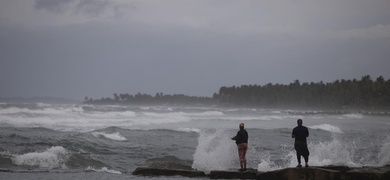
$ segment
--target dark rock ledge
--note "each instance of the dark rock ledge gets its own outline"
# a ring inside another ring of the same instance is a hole
[[[177,169],[169,169],[159,168],[143,167],[139,167],[131,173],[134,175],[138,175],[155,176],[175,176],[194,177],[204,177],[207,175],[202,171],[193,170]]]
[[[266,172],[259,172],[254,169],[248,169],[247,171],[241,172],[236,170],[218,171],[211,171],[208,175],[202,171],[195,170],[175,169],[154,168],[148,167],[139,167],[132,173],[133,175],[154,176],[172,176],[195,177],[208,177],[212,179],[247,179],[270,180],[390,180],[390,165],[380,167],[358,167],[336,166],[327,166],[303,168],[288,168]]]

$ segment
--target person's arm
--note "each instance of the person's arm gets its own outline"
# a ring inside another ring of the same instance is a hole
[[[294,130],[293,128],[292,134],[292,138],[295,138],[295,135]]]
[[[235,140],[237,140],[238,135],[239,137],[239,132],[236,133],[238,134],[230,139]]]

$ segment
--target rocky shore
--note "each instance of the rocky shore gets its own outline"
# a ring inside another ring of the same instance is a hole
[[[340,180],[390,180],[390,165],[380,167],[358,167],[336,166],[327,166],[303,168],[287,168],[273,171],[261,172],[254,169],[248,169],[247,171],[241,172],[237,170],[217,171],[211,171],[207,175],[205,172],[192,169],[172,169],[148,167],[139,167],[131,173],[134,175],[151,176],[172,176],[195,177],[207,177],[211,179],[246,179],[269,180]]]

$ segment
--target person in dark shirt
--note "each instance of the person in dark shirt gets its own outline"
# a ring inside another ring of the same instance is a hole
[[[301,156],[303,156],[305,161],[305,167],[308,167],[309,152],[306,139],[309,135],[309,133],[308,128],[302,125],[302,121],[303,120],[299,119],[297,121],[298,126],[293,129],[292,134],[292,138],[295,138],[294,148],[295,148],[297,156],[298,163],[297,167],[302,167],[301,162]]]
[[[232,138],[231,139],[236,141],[236,145],[237,143],[239,157],[240,165],[241,168],[240,171],[245,171],[246,169],[246,152],[248,148],[248,134],[246,130],[244,128],[244,124],[242,123],[240,123],[239,128],[240,129],[237,133],[237,135]]]

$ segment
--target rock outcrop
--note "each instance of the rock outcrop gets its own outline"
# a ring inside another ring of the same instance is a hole
[[[311,168],[288,168],[274,171],[264,172],[259,172],[256,177],[256,179],[267,180],[276,180],[274,179],[283,180],[337,180],[341,179],[341,172],[339,171],[321,168],[313,167]]]
[[[137,175],[156,176],[175,176],[194,177],[204,177],[207,175],[202,171],[193,170],[175,169],[169,169],[157,168],[143,167],[139,167],[134,171],[132,173],[133,175]]]
[[[266,172],[259,172],[254,169],[249,169],[246,171],[241,172],[236,170],[220,171],[211,171],[207,176],[204,172],[196,170],[174,169],[155,168],[147,167],[139,167],[132,173],[133,175],[156,176],[173,176],[196,177],[208,177],[212,179],[241,179],[276,180],[390,180],[390,166],[376,167],[365,167],[353,168],[345,166],[324,166],[320,167],[298,168],[288,168]]]
[[[236,170],[234,171],[212,171],[207,175],[212,179],[256,179],[256,175],[258,174],[258,171],[254,169],[249,169],[246,171],[241,172]]]

